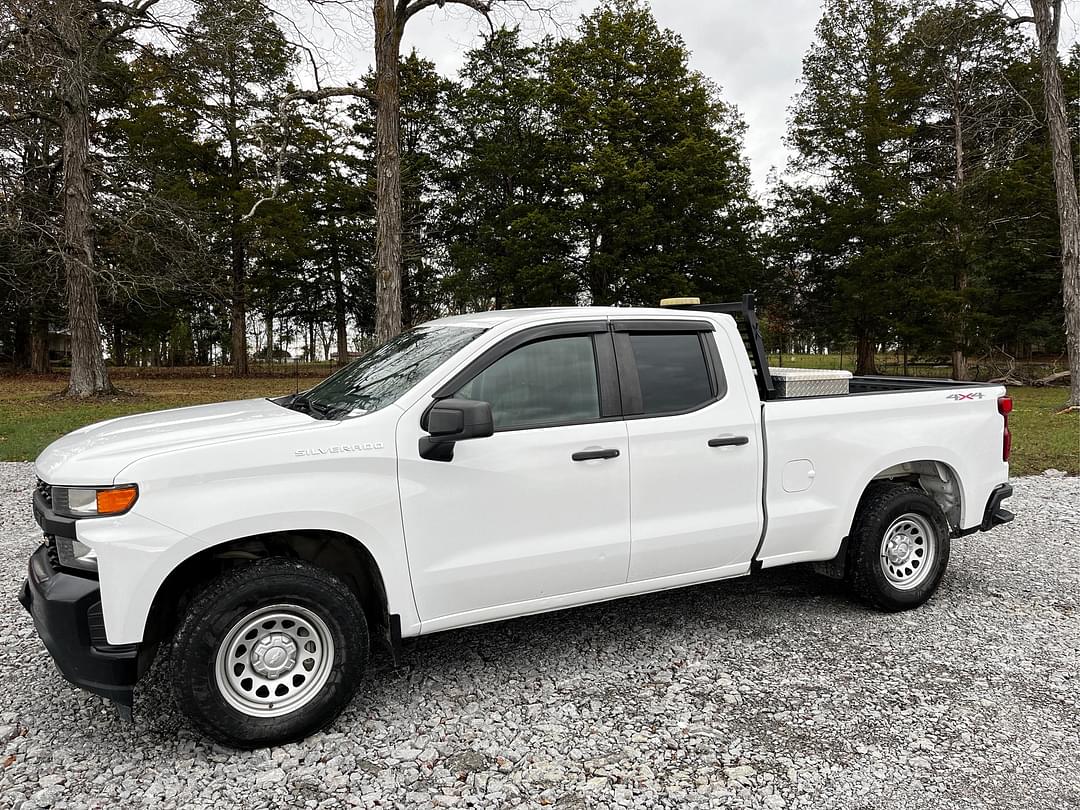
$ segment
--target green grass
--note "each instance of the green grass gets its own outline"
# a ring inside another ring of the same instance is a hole
[[[843,369],[854,372],[856,357],[853,352],[833,352],[829,354],[769,354],[769,364],[775,366],[823,369]],[[910,376],[947,378],[951,376],[951,365],[947,362],[920,357],[908,357],[907,371]],[[1021,379],[1037,379],[1065,369],[1065,358],[1059,358],[1058,363],[1047,360],[1015,363],[1013,373]],[[969,370],[972,379],[983,381],[1003,375],[1007,367],[1002,362],[994,363],[986,358],[969,357]],[[904,375],[903,356],[896,353],[887,352],[876,354],[876,363],[881,374],[888,375]]]
[[[124,395],[81,402],[59,398],[55,395],[64,388],[65,380],[60,376],[47,377],[0,377],[0,461],[32,460],[52,441],[77,428],[91,423],[129,414],[228,400],[280,395],[294,391],[297,383],[293,378],[257,378],[241,379],[223,378],[118,380],[117,385],[125,391]],[[300,388],[309,387],[316,380],[310,378],[300,380]]]
[[[1072,475],[1080,475],[1080,412],[1060,413],[1068,396],[1067,389],[1062,387],[1012,387],[1008,390],[1014,401],[1014,410],[1010,417],[1010,427],[1013,438],[1013,445],[1010,472],[1014,475],[1037,474],[1052,468],[1065,471]]]
[[[47,377],[0,377],[0,461],[33,460],[50,441],[86,424],[128,414],[225,400],[279,395],[293,391],[297,383],[291,378],[266,378],[126,379],[118,381],[128,395],[86,402],[69,401],[54,396],[65,385],[62,376]],[[1017,475],[1037,474],[1048,468],[1064,470],[1073,475],[1080,475],[1080,414],[1059,414],[1067,396],[1065,388],[1018,388],[1009,389],[1015,403],[1011,423],[1013,435],[1012,474]],[[818,355],[796,357],[800,367],[810,366],[807,360]],[[314,377],[300,380],[300,387],[311,386]]]

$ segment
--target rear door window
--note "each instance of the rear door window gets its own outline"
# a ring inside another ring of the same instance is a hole
[[[640,384],[643,415],[654,415],[690,411],[711,401],[716,396],[702,336],[696,332],[667,333],[661,332],[630,333],[629,339]]]

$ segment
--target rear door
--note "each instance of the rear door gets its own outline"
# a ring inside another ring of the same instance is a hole
[[[628,582],[715,569],[718,577],[747,571],[762,530],[761,488],[762,449],[753,412],[737,377],[728,384],[724,368],[737,372],[733,347],[724,332],[715,332],[711,321],[614,320],[613,329],[624,413],[627,423],[631,463],[631,555]]]

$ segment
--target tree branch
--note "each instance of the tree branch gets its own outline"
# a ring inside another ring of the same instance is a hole
[[[315,90],[297,91],[284,96],[279,104],[279,111],[283,113],[285,108],[294,101],[304,101],[308,103],[314,103],[331,97],[350,96],[355,96],[364,98],[373,104],[377,104],[377,98],[375,94],[367,89],[350,86],[337,86],[320,88]]]
[[[25,120],[43,120],[59,127],[61,122],[55,117],[42,111],[35,110],[31,110],[26,112],[11,116],[0,116],[0,128],[10,126]]]
[[[129,5],[119,2],[111,2],[107,0],[97,0],[94,4],[95,8],[102,11],[110,11],[127,17],[126,21],[116,26],[105,34],[96,44],[94,48],[94,54],[99,53],[105,45],[127,32],[139,26],[145,21],[150,20],[149,9],[161,0],[144,0]]]
[[[447,4],[463,5],[473,9],[488,19],[489,24],[491,24],[490,13],[492,4],[481,0],[413,0],[405,6],[404,20],[406,21],[419,12],[432,6],[443,7]]]
[[[278,104],[278,116],[283,132],[287,131],[287,110],[290,104],[297,101],[304,101],[310,104],[332,97],[351,96],[364,98],[373,104],[377,104],[377,99],[374,93],[363,88],[348,86],[318,88],[314,90],[298,91],[285,95]],[[282,183],[283,168],[288,139],[283,138],[278,148],[275,163],[275,171],[269,193],[256,200],[247,213],[240,217],[241,224],[251,220],[263,204],[276,200]]]

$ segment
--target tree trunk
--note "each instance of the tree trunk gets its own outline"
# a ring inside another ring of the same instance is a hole
[[[35,312],[31,320],[30,355],[30,371],[34,374],[48,374],[50,370],[49,345],[49,322],[42,312]]]
[[[376,131],[376,336],[380,342],[396,336],[401,330],[402,201],[401,196],[399,108],[399,53],[403,22],[397,19],[394,0],[374,0],[375,53]]]
[[[956,249],[954,283],[954,287],[957,292],[957,312],[952,314],[956,324],[953,333],[952,368],[952,378],[956,380],[967,380],[969,375],[966,357],[966,327],[967,315],[966,292],[968,285],[968,276],[964,254],[962,225],[959,217],[964,207],[966,178],[962,118],[959,101],[954,99],[953,113],[955,168],[955,189],[958,219],[954,226],[954,236]]]
[[[1030,0],[1037,33],[1054,178],[1061,235],[1064,313],[1068,359],[1071,374],[1070,405],[1080,406],[1080,204],[1070,141],[1069,129],[1058,55],[1058,33],[1062,10],[1061,0]]]
[[[241,188],[239,143],[235,118],[228,120],[229,157],[230,165],[230,236],[231,324],[231,351],[234,376],[240,377],[247,376],[249,372],[246,329],[246,252],[242,227],[239,196]],[[234,72],[230,65],[229,82],[229,110],[231,115],[235,114],[237,103],[237,85]]]
[[[79,0],[74,0],[56,15],[58,32],[66,51],[60,79],[62,99],[60,121],[63,159],[62,180],[62,201],[63,223],[62,250],[71,344],[71,367],[67,395],[81,398],[111,392],[102,352],[97,293],[94,282],[94,238],[92,188],[90,164],[90,120],[89,97],[90,67],[86,61],[92,57],[93,48],[89,40],[89,28],[93,21],[92,4]]]
[[[118,325],[114,325],[112,339],[112,357],[114,365],[119,366],[125,365],[125,355],[126,353],[123,329]]]
[[[246,299],[245,290],[246,286],[244,248],[239,236],[235,231],[239,230],[234,226],[231,238],[231,291],[232,297],[230,310],[231,322],[231,357],[234,376],[246,376],[249,372],[247,352],[246,325]]]
[[[29,315],[22,307],[16,308],[13,333],[13,352],[12,359],[14,372],[30,370],[31,360],[31,323]]]
[[[331,221],[331,265],[333,276],[335,327],[337,342],[337,363],[344,366],[349,360],[346,309],[343,275],[340,257],[336,217]]]
[[[964,350],[961,346],[957,346],[951,353],[952,365],[952,379],[961,381],[969,379],[969,371]]]
[[[855,374],[860,375],[877,375],[875,346],[873,342],[870,338],[869,332],[865,330],[860,330],[857,336],[857,352]]]
[[[273,362],[274,358],[274,331],[273,316],[272,312],[267,312],[264,319],[266,344],[265,359],[268,364]]]

